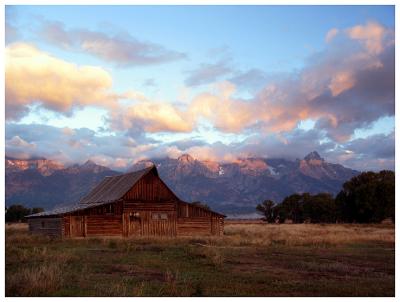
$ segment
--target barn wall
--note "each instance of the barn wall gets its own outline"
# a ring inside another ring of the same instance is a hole
[[[62,218],[54,217],[56,218],[42,217],[44,218],[37,217],[39,218],[32,218],[28,219],[29,231],[33,233],[59,237],[57,236],[62,236],[63,232],[63,222]]]
[[[223,235],[223,218],[220,216],[200,207],[191,205],[184,202],[162,202],[131,200],[124,200],[123,205],[123,236],[159,236],[194,235]],[[140,230],[136,231],[136,227],[129,226],[133,215],[136,215],[140,221]],[[164,213],[168,215],[168,220],[153,219],[153,214],[160,214]]]
[[[90,237],[91,236],[122,236],[122,215],[92,215],[90,216],[85,216],[86,226],[86,236]]]
[[[124,236],[176,236],[176,203],[172,202],[154,202],[149,201],[145,202],[140,202],[132,200],[125,200],[123,208],[124,208],[123,223],[124,224],[123,231]],[[139,231],[132,232],[132,227],[130,227],[131,219],[138,219],[140,226]],[[165,215],[164,219],[154,219],[159,215]],[[136,218],[132,217],[136,214]]]
[[[177,221],[177,235],[211,235],[211,221],[210,217],[190,217],[188,218],[178,218]]]
[[[61,219],[63,219],[63,236],[65,237],[69,237],[71,236],[70,231],[70,225],[71,221],[70,220],[70,216],[65,216]]]
[[[178,202],[177,207],[178,207],[177,212],[178,210],[178,217],[210,217],[214,214],[213,213],[205,209],[198,206],[196,206],[183,202]]]
[[[124,200],[128,200],[155,201],[163,201],[176,200],[177,198],[167,186],[162,182],[160,178],[152,173],[149,173],[139,180],[132,188],[132,189],[127,192],[123,198]]]
[[[206,209],[186,203],[182,202],[178,202],[177,207],[178,220],[177,223],[177,231],[178,235],[223,235],[223,226],[224,218]]]
[[[83,215],[90,216],[102,215],[106,214],[107,215],[111,213],[117,215],[122,215],[123,210],[122,207],[122,202],[113,202],[115,203],[111,203],[104,205],[102,205],[84,210],[85,211],[81,214]]]

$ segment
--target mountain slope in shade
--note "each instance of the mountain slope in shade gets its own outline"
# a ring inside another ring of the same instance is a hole
[[[6,184],[5,189],[6,201],[6,205],[18,203],[31,207],[42,207],[46,209],[50,209],[57,205],[64,204],[64,205],[77,202],[105,177],[119,174],[119,172],[114,171],[106,167],[100,166],[89,161],[82,165],[74,165],[70,167],[58,170],[49,175],[45,175],[41,173],[40,169],[26,169],[19,171],[8,171],[6,166]]]
[[[340,190],[343,183],[360,172],[349,169],[337,164],[328,163],[315,152],[311,152],[304,159],[292,161],[284,159],[246,158],[240,158],[231,163],[220,163],[213,161],[200,161],[187,154],[175,159],[167,158],[139,161],[128,170],[130,171],[142,169],[155,163],[161,177],[181,199],[188,201],[202,201],[207,203],[215,210],[229,214],[254,213],[256,205],[264,199],[272,199],[279,202],[286,196],[295,193],[308,192],[312,193],[327,192],[335,194]],[[53,171],[51,174],[45,173],[39,168],[22,169],[16,170],[13,165],[6,165],[6,204],[20,203],[29,206],[41,206],[49,209],[58,204],[75,203],[105,177],[121,173],[88,161],[82,165],[75,165]]]
[[[135,164],[130,170],[136,170],[154,163],[157,167],[162,178],[182,199],[189,201],[203,201],[207,203],[214,209],[226,213],[239,213],[254,212],[255,206],[264,199],[272,199],[279,202],[286,196],[295,193],[308,192],[312,193],[327,192],[335,194],[340,190],[343,183],[360,172],[335,164],[331,164],[322,159],[317,152],[312,152],[302,160],[293,161],[282,159],[251,158],[239,159],[233,163],[221,163],[209,161],[199,161],[186,154],[176,159],[167,158],[141,161]]]
[[[64,169],[64,165],[55,161],[44,159],[46,158],[36,158],[25,160],[21,160],[9,157],[5,157],[5,167],[6,173],[17,172],[28,170],[34,170],[38,171],[41,175],[48,176],[58,170]]]

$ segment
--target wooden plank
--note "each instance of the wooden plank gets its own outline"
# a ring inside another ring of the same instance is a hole
[[[149,173],[137,182],[132,188],[132,189],[127,192],[123,198],[127,200],[135,200],[140,199],[146,201],[158,201],[177,200],[176,196],[172,192],[162,181],[159,177],[153,174]]]

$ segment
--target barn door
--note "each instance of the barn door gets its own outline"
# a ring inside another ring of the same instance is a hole
[[[141,235],[141,221],[139,217],[131,216],[129,216],[129,223],[128,236],[136,236]]]
[[[176,234],[176,218],[175,213],[171,212],[151,212],[151,215],[149,221],[148,234],[146,235],[153,236],[175,236]]]
[[[71,216],[70,233],[71,237],[83,237],[84,235],[84,221],[83,216]]]

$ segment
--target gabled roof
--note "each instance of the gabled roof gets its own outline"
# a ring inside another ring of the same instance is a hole
[[[30,215],[25,217],[35,217],[55,215],[63,214],[85,209],[105,204],[111,203],[120,199],[144,176],[151,171],[157,175],[159,175],[155,166],[152,166],[145,169],[117,176],[108,176],[93,189],[76,204],[69,206],[57,208],[52,210]]]
[[[143,176],[152,171],[158,175],[157,169],[153,166],[148,168],[134,172],[116,176],[111,176],[107,177],[91,191],[84,197],[80,200],[79,204],[98,204],[104,202],[116,201],[122,198]]]

